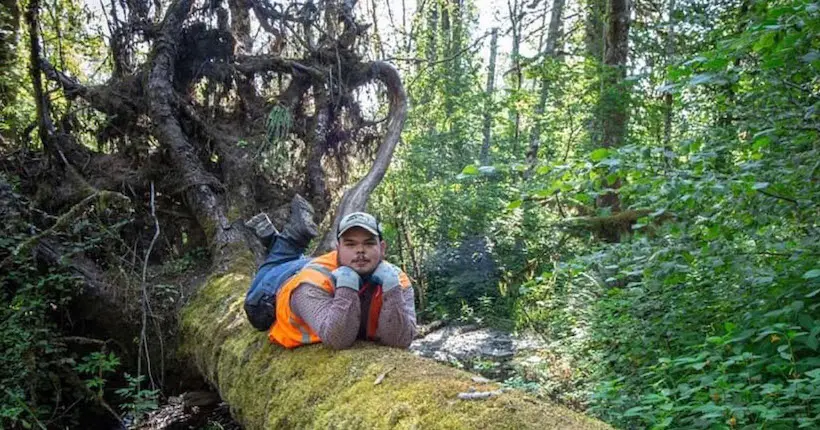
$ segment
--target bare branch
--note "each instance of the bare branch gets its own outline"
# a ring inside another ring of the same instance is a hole
[[[300,74],[305,74],[319,82],[323,82],[325,78],[326,72],[311,66],[306,65],[292,59],[287,59],[272,55],[267,55],[251,56],[243,55],[237,57],[237,61],[234,67],[239,71],[245,73],[255,73],[265,71],[270,71],[282,73],[287,73],[295,75]]]
[[[363,85],[375,79],[382,82],[387,90],[389,101],[389,110],[387,127],[384,137],[376,155],[376,159],[367,174],[353,187],[346,191],[336,211],[334,221],[331,225],[336,226],[342,217],[351,212],[364,210],[369,196],[383,178],[389,166],[394,151],[399,141],[400,136],[407,114],[407,97],[398,71],[391,65],[385,62],[373,62],[365,65],[363,72],[358,75],[359,80],[354,80],[354,87]],[[319,252],[332,248],[335,238],[333,226],[324,236],[317,250]]]

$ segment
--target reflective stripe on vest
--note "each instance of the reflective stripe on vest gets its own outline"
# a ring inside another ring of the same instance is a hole
[[[335,290],[336,279],[332,272],[324,266],[318,264],[308,263],[303,269],[310,269],[315,270],[319,272],[328,278],[331,282]]]
[[[317,334],[308,326],[306,322],[297,316],[291,308],[290,303],[293,291],[302,284],[309,284],[324,290],[332,296],[335,290],[335,280],[331,272],[337,265],[337,255],[335,251],[311,260],[301,271],[286,281],[278,293],[276,303],[276,320],[269,331],[269,341],[278,343],[287,348],[294,348],[302,345],[321,342]]]

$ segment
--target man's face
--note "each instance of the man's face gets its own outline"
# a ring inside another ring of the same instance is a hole
[[[339,238],[339,242],[337,246],[339,265],[351,267],[355,271],[361,276],[368,275],[372,273],[381,261],[386,248],[385,242],[379,240],[378,236],[374,235],[370,232],[360,227],[353,227],[348,230]]]

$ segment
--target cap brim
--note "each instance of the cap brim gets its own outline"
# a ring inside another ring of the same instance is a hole
[[[338,235],[337,233],[337,238],[339,238],[346,232],[352,228],[358,227],[366,230],[376,236],[379,236],[379,232],[375,230],[368,226],[359,224],[355,224],[348,226],[343,230],[339,231]]]

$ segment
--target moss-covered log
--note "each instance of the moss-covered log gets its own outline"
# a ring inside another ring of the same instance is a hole
[[[482,400],[458,400],[457,395],[474,387],[480,391],[498,390],[496,384],[476,384],[469,373],[418,357],[407,351],[382,347],[363,342],[348,350],[336,351],[317,345],[288,350],[269,344],[265,335],[252,329],[246,321],[242,307],[242,299],[255,267],[252,254],[248,253],[239,257],[227,272],[212,276],[185,308],[182,317],[182,353],[218,390],[223,399],[229,404],[236,419],[248,429],[305,428],[508,428],[512,429],[531,428],[603,429],[609,426],[560,406],[538,401],[519,392],[506,391],[498,397]],[[379,384],[374,381],[387,372]]]

